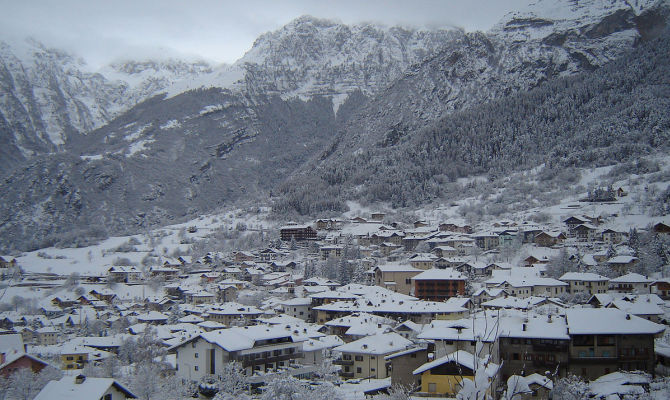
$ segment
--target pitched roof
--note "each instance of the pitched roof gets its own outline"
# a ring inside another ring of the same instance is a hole
[[[334,348],[334,350],[347,353],[368,354],[378,355],[396,352],[404,349],[413,344],[413,342],[396,333],[392,332],[368,336],[363,338]]]
[[[613,308],[608,308],[588,309],[585,308],[581,309],[570,309],[566,310],[566,316],[568,324],[568,330],[571,335],[578,334],[658,334],[665,330],[664,326]]]
[[[416,375],[420,374],[435,367],[442,365],[446,363],[454,362],[467,368],[474,371],[477,367],[475,364],[475,355],[463,350],[459,350],[427,363],[414,370],[412,374]],[[500,365],[490,362],[486,366],[486,360],[481,358],[480,358],[477,364],[485,368],[486,375],[489,377],[493,377],[497,372]]]
[[[82,383],[75,383],[76,376],[66,375],[62,379],[50,381],[39,393],[33,400],[86,400],[102,398],[106,391],[112,386],[124,393],[127,398],[138,398],[134,394],[112,378],[100,378],[86,377]]]

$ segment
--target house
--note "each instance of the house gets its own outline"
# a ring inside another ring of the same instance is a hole
[[[322,261],[326,261],[329,259],[339,259],[342,257],[342,253],[343,247],[341,246],[323,246],[319,248],[321,259]]]
[[[608,229],[603,230],[602,234],[602,239],[606,244],[613,245],[620,243],[627,238],[627,233],[608,228]]]
[[[396,333],[392,332],[369,336],[334,348],[333,350],[341,353],[341,357],[337,363],[342,365],[341,376],[345,378],[368,378],[383,379],[389,377],[385,357],[391,354],[406,349],[414,343]]]
[[[609,287],[609,278],[594,273],[574,272],[568,272],[558,279],[569,284],[567,292],[572,294],[583,293],[590,295],[606,293]]]
[[[16,266],[17,264],[15,257],[10,260],[7,259],[9,258],[1,257],[0,255],[0,269],[8,268],[12,268]]]
[[[492,273],[493,267],[492,263],[487,265],[484,261],[470,261],[460,264],[455,268],[459,271],[468,274],[469,276],[476,277],[490,276]]]
[[[54,345],[58,343],[59,336],[59,332],[53,327],[48,326],[40,328],[35,331],[36,337],[36,342],[40,345],[45,346]]]
[[[251,253],[249,252],[242,251],[238,251],[233,253],[233,261],[236,263],[240,263],[248,261],[254,261],[256,257]]]
[[[473,300],[477,306],[481,306],[482,303],[501,297],[507,296],[510,294],[506,290],[502,289],[488,288],[480,288],[471,295]]]
[[[551,247],[556,245],[565,241],[566,236],[563,232],[551,231],[542,231],[534,236],[533,240],[536,245],[543,247]]]
[[[420,395],[429,396],[455,397],[462,387],[462,382],[465,378],[474,381],[478,369],[482,368],[488,381],[487,393],[493,394],[496,384],[496,378],[500,366],[486,359],[477,357],[466,351],[460,350],[429,362],[414,370],[412,374],[421,376],[421,384]]]
[[[337,228],[340,224],[340,221],[339,221],[335,219],[320,219],[316,220],[315,225],[317,230],[333,230]]]
[[[12,373],[18,369],[30,367],[34,372],[38,372],[47,365],[47,363],[32,356],[25,354],[25,348],[22,336],[20,333],[0,334],[0,376],[6,376]]]
[[[480,232],[473,235],[475,242],[476,246],[486,251],[490,250],[499,246],[499,242],[500,238],[498,234],[492,231],[483,231],[485,232]]]
[[[612,308],[598,309],[576,308],[566,310],[566,317],[570,339],[568,368],[570,373],[578,375],[587,380],[591,380],[618,370],[625,370],[629,371],[638,370],[653,374],[655,365],[654,342],[655,337],[659,337],[665,330],[664,326],[635,316],[620,310]]]
[[[636,273],[628,273],[628,274],[615,278],[610,281],[610,288],[615,291],[621,293],[651,293],[651,280],[644,276]]]
[[[66,375],[59,380],[50,381],[37,395],[33,400],[72,400],[76,399],[109,400],[136,399],[138,397],[112,378],[99,378],[87,377],[83,375],[71,376],[73,375]]]
[[[661,317],[664,315],[664,309],[659,305],[651,301],[650,296],[645,299],[639,299],[635,298],[631,301],[627,299],[615,299],[607,308],[615,308],[632,315],[654,322],[660,322]]]
[[[522,376],[516,375],[509,377],[514,381],[507,380],[507,387],[516,388],[514,392],[517,393],[512,397],[516,400],[534,400],[536,399],[545,400],[549,399],[553,386],[552,380],[547,377],[537,373],[534,373],[527,376]]]
[[[652,226],[652,231],[657,234],[670,235],[670,225],[666,223],[662,222],[657,223]]]
[[[597,236],[597,228],[590,224],[580,224],[572,230],[573,236],[577,238],[578,241],[585,242],[592,242],[596,240]]]
[[[509,311],[506,318],[501,318],[499,330],[499,340],[500,358],[502,366],[501,371],[503,381],[514,375],[520,375],[532,373],[538,373],[544,375],[545,371],[549,370],[561,377],[567,376],[569,338],[566,319],[560,315],[540,315],[534,312],[514,311]]]
[[[412,372],[428,361],[428,349],[426,345],[421,346],[417,346],[391,354],[385,357],[387,364],[390,363],[390,372],[391,382],[395,385],[400,385],[409,388],[418,388],[420,384],[418,375],[414,375]]]
[[[239,324],[248,324],[261,316],[264,312],[252,306],[246,306],[238,303],[228,302],[213,306],[209,306],[206,313],[202,313],[202,317],[208,320],[219,322],[227,326],[233,326]]]
[[[473,230],[471,226],[466,224],[462,225],[453,223],[443,223],[438,226],[439,231],[448,231],[453,232],[470,234]]]
[[[317,232],[311,226],[307,225],[289,225],[280,228],[280,237],[282,241],[289,241],[293,240],[297,241],[316,240],[317,236]]]
[[[435,265],[435,261],[438,257],[433,254],[429,253],[419,253],[415,254],[409,258],[409,262],[412,267],[423,270],[427,270],[433,268]]]
[[[411,278],[422,272],[422,270],[415,268],[410,265],[396,264],[387,264],[374,267],[375,285],[403,294],[409,294],[413,288]]]
[[[21,352],[2,353],[0,356],[0,377],[6,377],[23,368],[30,368],[36,374],[49,365],[48,363],[34,356],[21,351]]]
[[[205,375],[220,375],[224,371],[223,367],[227,362],[238,361],[248,376],[260,373],[273,372],[294,363],[303,356],[303,342],[307,339],[298,336],[281,326],[256,325],[217,330],[200,334],[171,347],[167,350],[176,355],[176,376],[191,381],[197,381]]]
[[[639,259],[637,257],[625,255],[621,255],[615,256],[607,260],[607,264],[615,271],[620,274],[625,274],[629,272],[639,263]]]
[[[459,272],[452,269],[429,269],[418,274],[411,278],[414,284],[412,295],[422,300],[441,301],[448,299],[448,298],[465,294],[465,285],[467,278]]]
[[[568,235],[572,237],[573,236],[575,236],[575,229],[580,225],[585,224],[589,224],[590,220],[584,217],[572,216],[570,217],[569,217],[563,221],[566,225],[568,229]]]
[[[181,272],[178,268],[165,266],[157,266],[153,267],[150,267],[149,272],[150,276],[155,277],[159,277],[163,278],[167,280],[177,278]]]
[[[126,283],[135,282],[139,281],[141,272],[134,266],[113,266],[108,269],[108,280],[111,282],[121,282]]]
[[[664,278],[658,280],[652,284],[651,288],[652,292],[657,294],[660,297],[665,300],[670,299],[670,278]]]
[[[312,310],[311,306],[312,302],[311,298],[304,298],[299,297],[283,301],[280,304],[282,308],[283,314],[291,316],[306,321],[311,318],[312,314]]]

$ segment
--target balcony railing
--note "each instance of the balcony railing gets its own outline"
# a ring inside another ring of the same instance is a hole
[[[233,360],[240,362],[244,368],[252,366],[261,365],[280,362],[283,361],[299,359],[304,357],[304,353],[300,352],[295,352],[297,353],[261,358],[249,359],[237,358]]]
[[[341,365],[345,365],[350,366],[354,364],[354,360],[347,360],[340,359],[333,361],[334,364]]]

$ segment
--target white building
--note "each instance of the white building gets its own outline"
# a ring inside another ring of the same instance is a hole
[[[282,367],[287,367],[298,359],[302,358],[304,337],[300,337],[283,328],[263,325],[239,327],[203,333],[174,346],[168,349],[176,354],[176,375],[184,379],[195,381],[208,374],[218,374],[222,372],[224,364],[233,361],[239,362],[247,375],[274,371]]]

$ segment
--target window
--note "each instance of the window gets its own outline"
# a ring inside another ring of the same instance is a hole
[[[375,356],[371,356],[371,360],[375,360],[377,358]]]
[[[194,370],[197,371],[199,370],[199,368],[196,364],[196,366],[194,366]]]
[[[67,355],[66,360],[70,361],[74,359],[74,357],[72,356],[68,356]]]
[[[377,370],[375,368],[371,368],[371,372],[375,372]]]
[[[355,361],[363,361],[363,357],[359,355],[355,356]]]
[[[197,353],[195,353],[194,356],[194,358],[199,358],[199,354]]]
[[[351,355],[349,354],[343,354],[342,357],[343,360],[351,360]]]
[[[102,400],[112,400],[112,394],[108,394],[104,395],[101,399]]]
[[[356,370],[357,373],[362,373],[362,371],[361,367],[357,367]]]
[[[411,284],[411,279],[407,278],[405,281],[406,284]]]
[[[514,360],[518,360],[520,359],[519,354],[520,353],[513,353],[512,355],[512,359]]]
[[[429,383],[428,386],[428,391],[432,393],[435,393],[436,391],[436,383]]]
[[[192,348],[196,348],[196,343],[194,342],[191,343],[192,347]]]

